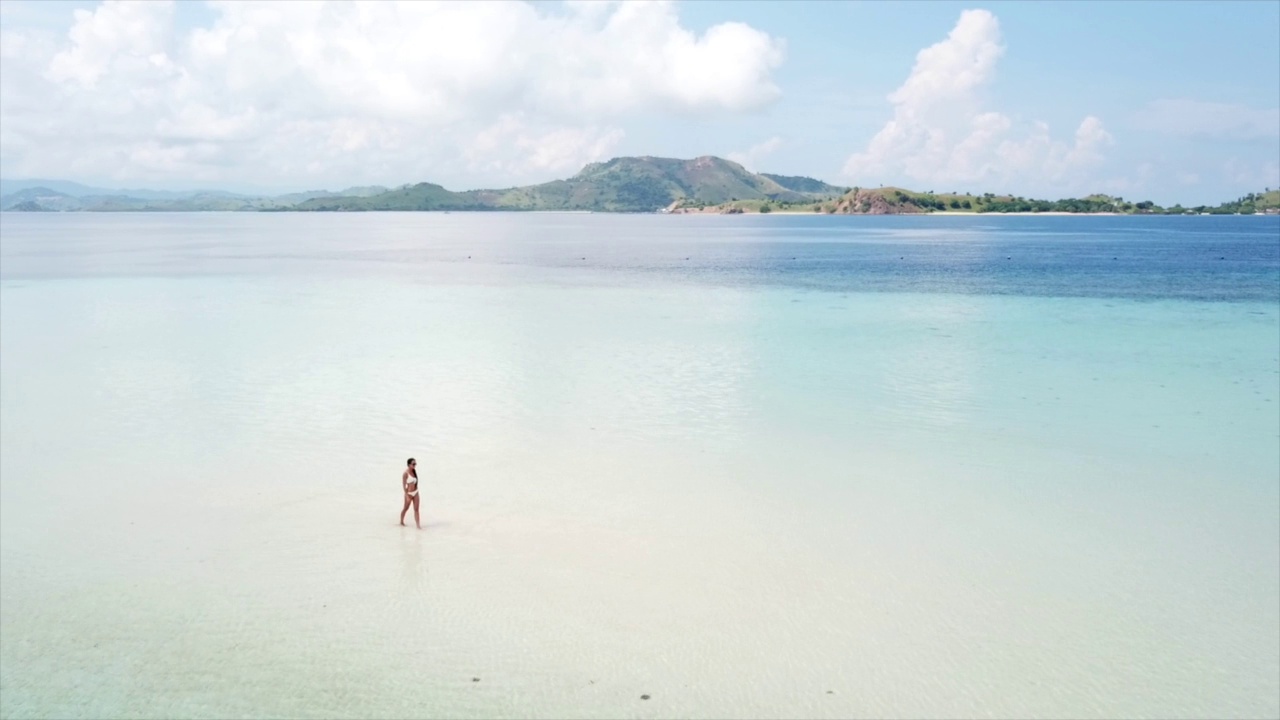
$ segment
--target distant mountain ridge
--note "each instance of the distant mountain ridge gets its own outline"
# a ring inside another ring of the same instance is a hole
[[[837,197],[845,190],[812,178],[752,173],[737,163],[709,155],[688,160],[647,156],[621,157],[588,165],[571,178],[528,186],[486,190],[453,191],[426,181],[393,189],[377,186],[350,188],[339,193],[321,190],[272,196],[251,196],[213,191],[183,192],[110,190],[61,181],[6,181],[3,188],[21,188],[0,196],[0,210],[29,211],[465,211],[567,210],[609,212],[654,212],[680,203],[706,206],[741,201],[806,202]]]
[[[141,189],[117,190],[93,187],[67,181],[22,181],[2,181],[6,194],[0,196],[0,210],[17,211],[73,211],[96,212],[123,211],[250,211],[287,208],[317,197],[362,196],[387,192],[387,188],[379,186],[355,187],[339,192],[321,190],[270,196],[245,195],[217,190],[181,191],[162,191]]]
[[[1280,213],[1280,193],[1271,189],[1216,206],[1162,208],[1149,201],[1135,203],[1100,195],[1053,201],[1031,199],[1008,195],[919,192],[896,188],[845,188],[808,177],[751,172],[736,162],[712,156],[683,159],[644,156],[618,158],[589,164],[571,178],[533,185],[500,189],[451,191],[436,183],[422,182],[391,189],[380,186],[353,187],[337,192],[318,190],[269,196],[242,195],[218,190],[191,191],[111,190],[64,181],[0,180],[0,210],[19,212],[66,211],[102,212],[121,211],[549,211],[723,213],[807,212],[833,214],[920,214],[943,211],[985,213],[1028,212],[1109,213],[1125,214]]]
[[[74,198],[91,197],[127,197],[145,200],[168,200],[183,199],[198,195],[247,198],[254,196],[219,190],[170,191],[143,189],[111,189],[86,185],[76,182],[51,179],[0,179],[0,196],[7,197],[30,189],[42,189]]]
[[[804,202],[837,196],[844,191],[811,178],[783,178],[819,191],[797,191],[765,175],[750,172],[738,163],[708,155],[688,160],[645,156],[615,158],[605,162],[591,163],[571,178],[534,185],[496,190],[450,191],[433,183],[423,183],[363,198],[345,197],[316,198],[299,204],[293,209],[303,211],[420,210],[567,210],[609,212],[654,212],[682,202],[713,205],[742,200],[770,200],[778,202]]]

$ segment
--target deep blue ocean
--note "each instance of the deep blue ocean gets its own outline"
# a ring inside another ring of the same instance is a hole
[[[769,285],[844,292],[909,292],[1280,303],[1280,216],[1112,216],[834,217],[828,216],[710,217],[576,214],[362,214],[38,215],[7,213],[3,217],[0,278],[295,273],[401,275],[419,269],[431,278],[465,281],[477,275],[468,263],[515,273],[530,269],[565,271],[554,278],[564,282],[688,282],[720,286]]]

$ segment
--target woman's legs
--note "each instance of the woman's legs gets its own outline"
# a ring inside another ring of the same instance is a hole
[[[405,516],[411,504],[411,500],[410,496],[406,492],[405,497],[404,505],[400,516],[400,523],[403,527],[404,523]]]
[[[418,529],[422,529],[421,528],[419,513],[419,502],[420,496],[416,494],[412,498],[412,502],[415,520]]]

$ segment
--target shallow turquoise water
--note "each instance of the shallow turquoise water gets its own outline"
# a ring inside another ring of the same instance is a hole
[[[0,234],[0,714],[7,716],[888,716],[1269,717],[1280,710],[1280,226],[1272,218],[709,218],[458,215],[3,216]],[[423,460],[425,505],[423,533],[396,527],[398,471],[408,454]]]

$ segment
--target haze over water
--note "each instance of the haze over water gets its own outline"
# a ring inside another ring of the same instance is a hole
[[[1280,717],[1280,217],[695,217],[503,214],[280,214],[4,214],[0,234],[0,716],[19,717]],[[420,460],[424,530],[398,527],[399,475],[408,456]]]

